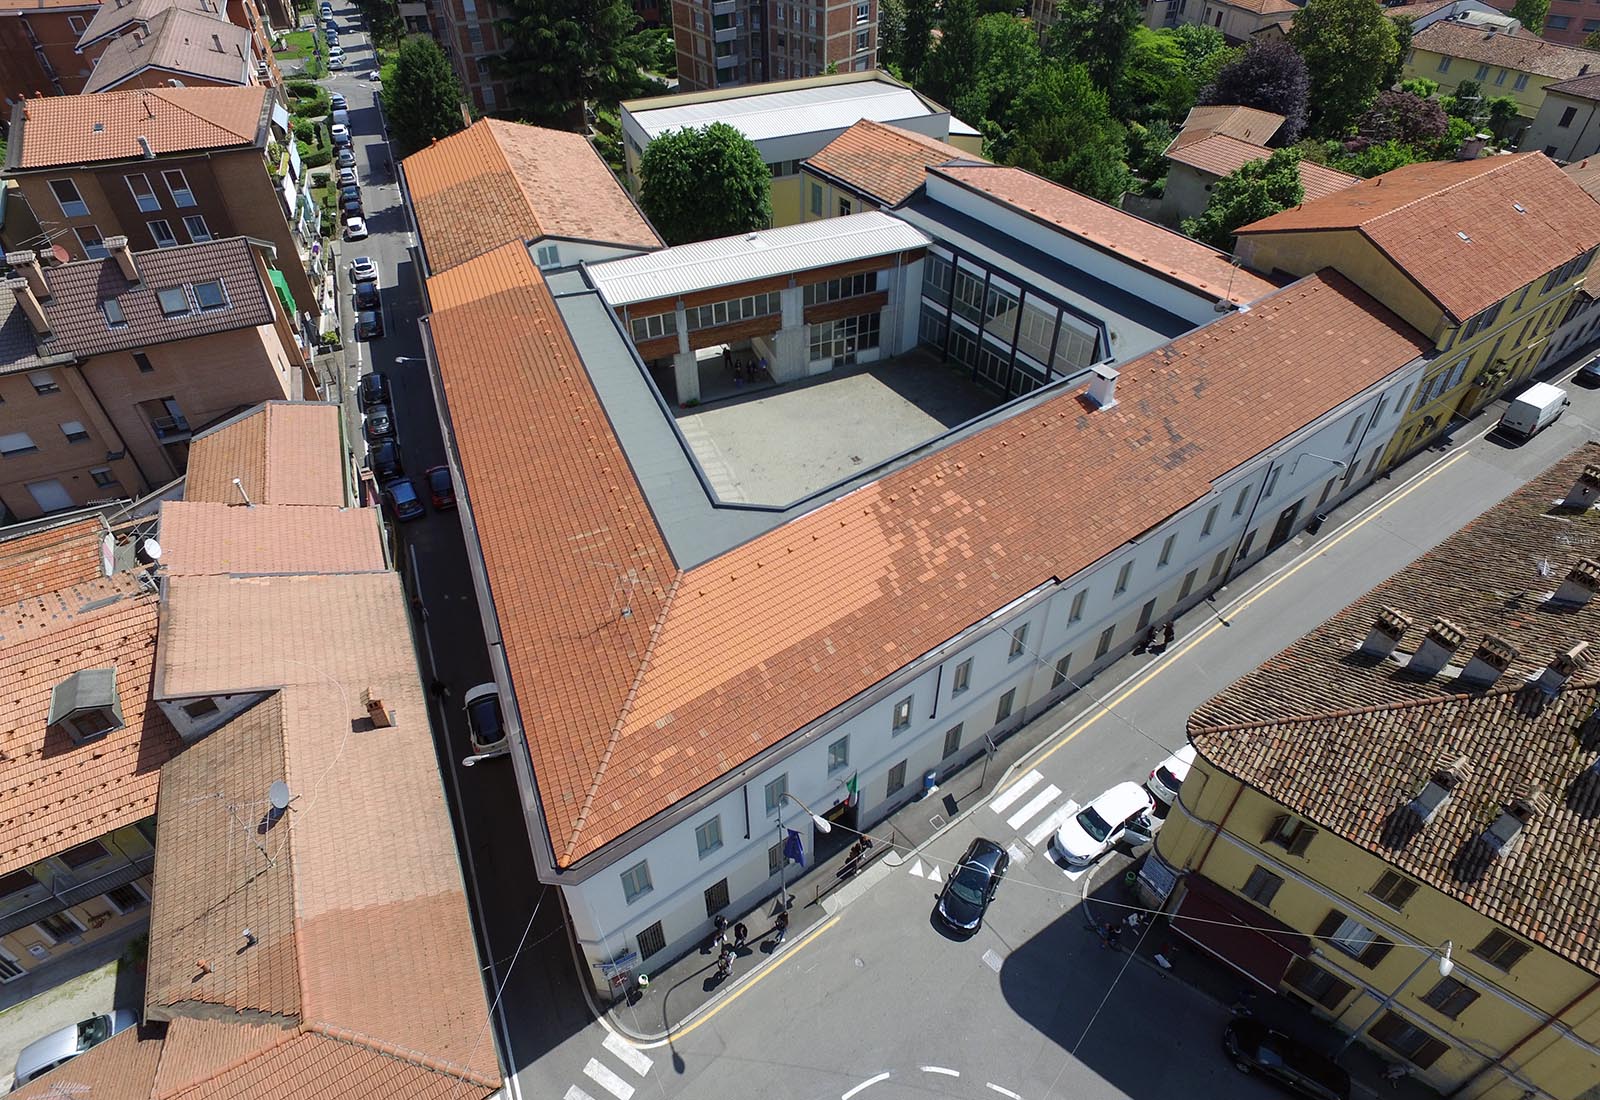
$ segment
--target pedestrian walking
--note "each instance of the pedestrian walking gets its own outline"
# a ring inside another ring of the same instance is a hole
[[[1107,922],[1100,929],[1102,946],[1106,948],[1116,948],[1123,929],[1119,923]]]
[[[430,685],[430,693],[436,698],[445,701],[449,699],[451,695],[451,690],[448,685],[439,679],[435,678]]]
[[[737,951],[744,948],[747,942],[748,932],[747,926],[742,922],[735,925],[733,929],[733,948]]]
[[[775,945],[782,945],[789,925],[789,915],[786,910],[779,913],[774,924],[776,935],[774,941]]]
[[[1163,640],[1162,645],[1164,649],[1171,646],[1175,639],[1175,628],[1173,622],[1169,621],[1163,626]]]
[[[731,972],[732,958],[732,951],[725,943],[717,959],[717,976],[720,978],[726,978]]]

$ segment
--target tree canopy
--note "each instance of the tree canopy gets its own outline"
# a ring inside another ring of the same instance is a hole
[[[389,42],[398,42],[402,25],[395,0],[355,0],[355,4],[374,43]]]
[[[495,72],[510,81],[510,98],[519,115],[528,121],[551,127],[580,131],[585,128],[585,108],[591,102],[608,105],[646,90],[651,84],[642,71],[651,64],[651,42],[633,35],[639,20],[627,0],[501,0],[503,16],[497,23],[508,44],[506,50],[491,62]]]
[[[930,54],[924,79],[929,93],[942,104],[951,105],[956,96],[973,87],[978,74],[979,50],[977,0],[944,0],[938,44]]]
[[[1542,30],[1550,8],[1550,0],[1517,0],[1509,14],[1520,21],[1526,30],[1534,34],[1539,34]]]
[[[393,134],[404,152],[414,151],[465,127],[461,110],[461,91],[447,58],[432,39],[424,36],[412,36],[401,43],[393,72],[382,92],[384,110]]]
[[[1159,119],[1174,123],[1180,122],[1196,99],[1197,87],[1192,76],[1192,67],[1181,45],[1172,35],[1152,30],[1142,25],[1134,29],[1117,89],[1112,99],[1112,108],[1124,120],[1147,122]]]
[[[1038,38],[1027,26],[1009,14],[990,14],[977,20],[975,68],[964,88],[955,88],[949,104],[956,116],[980,128],[991,145],[1000,148],[1007,147],[1014,106],[1019,96],[1038,75],[1041,59]]]
[[[1286,145],[1294,143],[1306,129],[1309,99],[1310,79],[1306,64],[1294,47],[1284,40],[1252,42],[1238,58],[1222,68],[1213,83],[1202,89],[1198,101],[1203,104],[1235,104],[1274,112],[1284,116],[1286,120],[1274,140],[1275,144]]]
[[[1057,6],[1056,21],[1046,34],[1046,54],[1064,65],[1083,65],[1096,86],[1109,93],[1114,91],[1120,81],[1134,30],[1143,22],[1140,0],[1064,0]]]
[[[1344,134],[1372,103],[1399,50],[1394,25],[1374,0],[1309,0],[1292,22],[1289,39],[1306,63],[1311,85],[1310,120],[1312,131],[1332,138]]]
[[[1110,115],[1106,93],[1096,87],[1085,66],[1046,65],[1017,101],[1015,115],[1020,123],[1016,129],[1015,144],[1005,161],[1104,201],[1116,203],[1131,181],[1126,168],[1127,142],[1124,126]]]
[[[1393,140],[1412,145],[1431,144],[1447,132],[1448,118],[1438,102],[1406,91],[1389,90],[1379,94],[1372,105],[1359,121],[1357,129],[1362,136],[1377,142]]]
[[[640,164],[640,205],[670,246],[766,228],[771,222],[770,173],[753,143],[734,127],[719,122],[700,128],[685,128],[661,134],[645,148]]]
[[[879,0],[878,45],[878,60],[881,67],[900,67],[903,63],[903,49],[905,40],[907,11],[905,0]]]
[[[1249,163],[1214,183],[1208,205],[1199,217],[1184,220],[1183,232],[1224,251],[1231,251],[1236,231],[1242,226],[1269,216],[1302,201],[1304,193],[1299,174],[1299,156],[1291,149],[1278,149],[1268,159]]]
[[[905,12],[903,36],[900,46],[898,60],[906,80],[917,84],[928,63],[931,46],[931,34],[936,22],[936,0],[905,0]]]

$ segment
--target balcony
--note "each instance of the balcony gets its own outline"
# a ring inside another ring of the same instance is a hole
[[[730,54],[716,57],[715,62],[717,69],[721,70],[735,67],[741,62],[742,58],[740,54],[736,53],[728,53]]]
[[[190,426],[186,418],[180,415],[153,417],[151,421],[152,428],[160,441],[164,443],[187,439],[191,434]]]
[[[712,7],[712,14],[713,18],[718,16],[731,15],[735,13],[737,6],[737,0],[714,0]]]
[[[719,43],[736,41],[742,34],[742,29],[736,26],[729,26],[724,28],[718,28],[714,29],[714,41]]]
[[[68,875],[58,875],[51,888],[51,893],[20,909],[0,917],[0,934],[8,934],[133,881],[152,872],[154,865],[154,853],[150,852],[129,860],[86,881],[80,882]]]

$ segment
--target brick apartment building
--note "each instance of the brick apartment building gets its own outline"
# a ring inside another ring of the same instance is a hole
[[[837,72],[865,71],[875,67],[878,16],[876,0],[778,0],[770,5],[760,0],[674,0],[672,12],[680,90],[689,91],[822,75],[832,64]]]
[[[237,238],[135,253],[123,238],[109,238],[110,257],[46,267],[29,252],[9,253],[5,260],[22,275],[0,284],[0,399],[7,413],[0,429],[0,523],[135,496],[158,488],[185,472],[191,433],[263,400],[315,396],[265,245]]]
[[[90,259],[107,256],[107,238],[125,236],[134,252],[243,235],[270,244],[297,316],[307,324],[320,310],[285,215],[285,202],[267,164],[266,150],[274,135],[274,99],[266,87],[142,89],[30,101],[14,107],[4,176],[17,185],[7,202],[24,202],[32,218],[7,216],[0,238],[8,250],[38,250],[49,245],[63,258]]]
[[[101,6],[93,0],[0,0],[0,91],[8,115],[13,104],[24,96],[76,95],[82,91],[92,71],[93,60],[78,55],[75,50],[80,37]]]
[[[406,33],[428,33],[436,40],[448,57],[466,96],[477,110],[487,113],[505,108],[508,101],[508,83],[490,71],[488,60],[506,48],[495,23],[504,15],[494,0],[411,0],[398,5]]]

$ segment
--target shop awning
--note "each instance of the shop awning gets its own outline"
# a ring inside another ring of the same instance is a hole
[[[1191,873],[1184,880],[1186,893],[1171,921],[1172,929],[1270,990],[1277,990],[1289,964],[1294,958],[1309,955],[1311,947],[1309,939],[1252,904],[1213,883],[1202,875]]]
[[[269,277],[285,309],[291,318],[298,317],[296,305],[285,277],[279,270],[270,268],[268,270]]]

